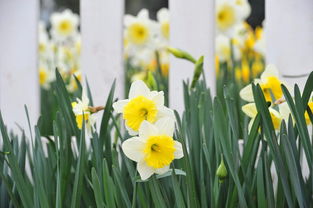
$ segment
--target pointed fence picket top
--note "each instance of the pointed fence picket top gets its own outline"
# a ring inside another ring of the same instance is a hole
[[[0,3],[0,109],[8,128],[18,129],[17,124],[26,129],[28,128],[27,124],[27,120],[24,108],[24,104],[27,105],[32,123],[36,123],[39,113],[39,91],[37,61],[37,42],[39,6],[39,0],[1,0]]]
[[[267,0],[265,12],[266,16],[265,27],[266,41],[266,57],[267,63],[274,63],[278,68],[282,77],[286,80],[288,84],[292,86],[296,83],[303,87],[308,75],[313,69],[313,61],[312,57],[313,53],[313,0],[303,0],[299,1],[291,0]],[[296,78],[289,78],[293,76]]]
[[[204,70],[206,77],[207,84],[211,89],[211,93],[215,95],[215,81],[214,52],[215,16],[214,1],[208,0],[197,0],[193,2],[189,0],[169,0],[170,18],[170,47],[179,48],[188,52],[196,58],[199,58],[202,54],[204,57]],[[172,56],[170,60],[171,67],[170,67],[169,90],[170,106],[181,113],[184,105],[183,98],[183,89],[182,81],[189,78],[191,82],[194,69],[194,65],[186,61],[178,59]]]
[[[123,43],[122,39],[124,7],[124,0],[111,0],[107,1],[99,0],[81,0],[81,25],[82,47],[81,66],[83,75],[87,77],[92,93],[95,105],[104,105],[112,84],[116,78],[116,86],[115,95],[121,98],[124,96],[124,85],[123,52]]]

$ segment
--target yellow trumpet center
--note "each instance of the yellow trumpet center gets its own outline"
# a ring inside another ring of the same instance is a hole
[[[40,85],[44,85],[46,83],[48,75],[47,74],[46,70],[45,70],[41,68],[39,70],[39,81]]]
[[[162,135],[158,136],[150,136],[147,141],[144,148],[145,157],[144,159],[147,165],[153,168],[162,168],[170,164],[174,159],[174,151],[175,153],[174,141],[172,137],[165,135]]]
[[[141,45],[147,42],[149,38],[149,29],[143,24],[137,23],[133,23],[135,24],[130,25],[128,29],[128,35],[129,41],[135,44]]]
[[[260,85],[266,100],[267,101],[272,101],[272,95],[276,101],[277,100],[283,96],[283,93],[281,89],[281,81],[276,77],[267,77],[266,80],[266,82]]]
[[[143,96],[138,96],[138,97],[131,99],[129,103],[124,107],[123,112],[123,118],[125,119],[126,123],[127,126],[136,131],[138,131],[139,127],[144,120],[150,121],[148,122],[153,123],[156,121],[156,117],[158,112],[155,102]]]
[[[170,26],[168,21],[165,21],[161,23],[161,31],[163,35],[166,39],[169,39],[169,34]]]
[[[57,28],[59,33],[64,34],[62,35],[67,35],[71,33],[73,31],[73,27],[72,23],[68,20],[64,20],[60,22]]]
[[[305,111],[305,119],[308,126],[310,123],[311,123],[309,115],[307,111]],[[308,105],[312,113],[313,113],[313,102],[309,102]]]
[[[216,17],[216,20],[218,28],[222,30],[225,30],[229,28],[235,24],[236,22],[235,8],[229,5],[224,5],[219,8],[221,9],[218,9]]]

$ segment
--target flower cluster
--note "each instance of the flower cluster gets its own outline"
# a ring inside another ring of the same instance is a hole
[[[264,68],[265,40],[264,42],[263,28],[258,26],[255,30],[245,21],[252,11],[247,0],[222,0],[220,1],[216,1],[216,25],[217,29],[215,49],[216,55],[216,65],[217,75],[220,77],[225,77],[225,74],[230,73],[226,70],[233,72],[237,82],[247,84],[254,78],[260,75]]]
[[[50,20],[51,28],[48,32],[45,25],[42,21],[39,24],[39,81],[41,87],[46,90],[49,90],[53,81],[55,81],[54,71],[57,67],[60,72],[67,85],[68,90],[71,92],[75,92],[77,89],[77,83],[73,75],[75,75],[78,80],[81,80],[80,63],[80,48],[81,42],[80,35],[78,30],[79,22],[79,17],[68,9],[61,12],[52,14]]]
[[[149,13],[147,9],[143,9],[135,16],[129,15],[125,15],[124,20],[124,57],[129,66],[127,70],[127,78],[129,82],[137,80],[143,80],[151,87],[153,87],[153,82],[154,76],[150,76],[154,73],[158,73],[159,68],[161,76],[167,78],[169,71],[169,54],[166,49],[169,43],[169,13],[167,8],[161,8],[157,14],[157,20],[153,20],[149,18]]]
[[[269,108],[270,115],[275,129],[279,130],[282,119],[287,120],[290,114],[290,110],[286,102],[279,103],[276,101],[283,99],[283,93],[281,88],[281,84],[285,84],[279,79],[279,75],[278,71],[274,65],[268,65],[265,70],[261,75],[260,79],[255,79],[253,84],[259,84],[263,92],[266,101],[271,103],[271,106]],[[255,106],[254,99],[252,89],[252,83],[243,88],[240,92],[240,97],[244,100],[251,103],[245,104],[242,108],[243,112],[249,117],[252,118],[249,124],[249,129],[250,129],[255,118],[257,114],[256,104]]]
[[[114,103],[113,106],[114,110],[118,113],[122,113],[123,118],[125,121],[125,125],[130,135],[135,136],[123,142],[122,149],[126,156],[137,163],[137,169],[142,179],[145,180],[155,173],[158,174],[162,174],[168,171],[169,167],[173,160],[183,157],[182,144],[173,139],[175,124],[175,118],[172,110],[164,106],[164,96],[163,92],[151,91],[150,90],[143,81],[138,80],[132,83],[129,93],[129,98],[124,100],[120,100]]]

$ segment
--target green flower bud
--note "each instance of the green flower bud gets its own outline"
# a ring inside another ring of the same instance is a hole
[[[193,79],[191,84],[191,88],[194,88],[201,75],[203,71],[203,62],[204,58],[202,55],[197,61],[195,64],[195,71],[194,69]]]
[[[196,63],[196,59],[194,58],[188,53],[182,50],[175,48],[168,47],[167,49],[168,51],[169,52],[175,56],[175,57],[187,60],[193,63]]]
[[[157,84],[155,79],[152,73],[153,72],[148,72],[147,78],[146,81],[150,88],[154,89],[152,90],[157,90]]]
[[[224,180],[227,176],[228,175],[226,167],[224,163],[223,158],[222,158],[221,162],[216,172],[217,177],[218,176],[220,184],[221,182],[222,184]]]

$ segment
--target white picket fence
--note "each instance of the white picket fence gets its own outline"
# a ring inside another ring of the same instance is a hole
[[[26,128],[26,118],[23,105],[28,105],[31,119],[34,124],[39,114],[39,90],[37,70],[37,30],[39,7],[39,0],[0,0],[0,109],[9,127],[16,128],[15,122]],[[81,0],[82,55],[82,71],[88,78],[95,100],[95,104],[102,104],[106,97],[111,84],[116,77],[117,80],[117,96],[123,97],[123,83],[124,75],[123,62],[122,23],[124,12],[124,0]],[[297,75],[306,74],[313,70],[313,0],[266,0],[266,35],[268,54],[267,59],[278,67],[283,75]],[[214,25],[215,20],[213,0],[170,0],[169,5],[171,20],[171,46],[184,49],[197,56],[204,55],[205,59],[204,67],[208,84],[214,93],[215,84],[214,63],[214,40],[215,36]],[[183,106],[182,89],[182,81],[192,74],[193,68],[188,62],[172,58],[170,74],[170,106],[181,112]],[[298,82],[300,79],[292,79]],[[300,80],[305,80],[306,76]]]

